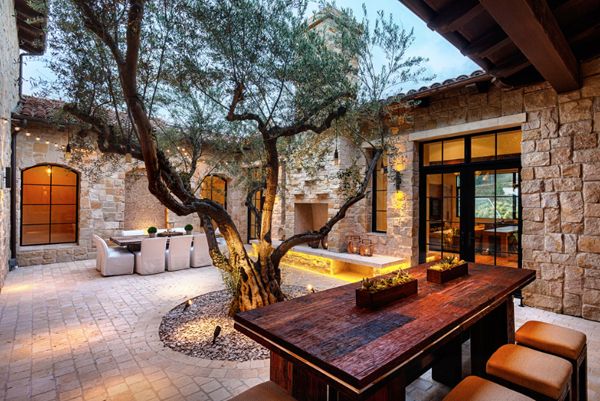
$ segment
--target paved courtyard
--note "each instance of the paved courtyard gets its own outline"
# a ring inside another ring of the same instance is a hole
[[[268,378],[268,360],[238,363],[206,360],[189,357],[163,347],[158,337],[158,328],[162,315],[176,305],[193,296],[223,288],[220,272],[213,267],[172,272],[151,276],[127,276],[103,278],[95,270],[95,260],[23,268],[10,273],[0,295],[0,400],[209,400],[216,401],[225,400],[251,386]],[[559,315],[530,308],[516,307],[517,328],[526,320],[538,319],[571,327],[585,332],[588,336],[590,400],[600,400],[600,323]],[[447,391],[446,387],[432,383],[429,373],[410,385],[408,400],[440,400]],[[338,280],[290,268],[285,270],[284,281],[301,285],[312,284],[321,289],[341,284]]]

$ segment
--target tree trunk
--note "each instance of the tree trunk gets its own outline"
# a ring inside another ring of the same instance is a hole
[[[221,221],[217,222],[227,244],[229,254],[226,258],[221,252],[218,246],[213,225],[210,217],[204,214],[198,213],[203,223],[206,234],[212,260],[216,267],[231,275],[233,282],[236,286],[232,295],[233,299],[229,309],[230,316],[240,311],[246,311],[278,302],[285,299],[280,287],[280,276],[271,274],[274,270],[272,265],[262,265],[260,256],[256,262],[250,258],[235,226],[232,221]],[[271,264],[271,258],[266,258],[267,263]]]

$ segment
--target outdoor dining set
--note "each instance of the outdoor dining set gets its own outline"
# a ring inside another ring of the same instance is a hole
[[[185,230],[176,228],[171,230],[159,230],[158,237],[151,237],[145,234],[144,230],[134,230],[122,231],[120,236],[111,237],[110,240],[118,246],[110,247],[103,238],[94,234],[93,239],[97,250],[96,269],[104,276],[123,275],[136,273],[142,275],[147,275],[190,268],[207,266],[212,263],[210,256],[206,235],[202,233],[185,234]]]

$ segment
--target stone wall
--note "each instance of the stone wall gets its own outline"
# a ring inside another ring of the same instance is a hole
[[[417,260],[418,212],[417,202],[418,196],[418,145],[405,139],[408,133],[422,131],[526,112],[526,122],[522,126],[522,180],[521,184],[523,215],[522,266],[537,271],[537,280],[523,291],[524,301],[528,305],[600,321],[600,173],[600,149],[598,139],[600,131],[600,58],[584,65],[582,70],[584,77],[582,89],[558,95],[547,83],[505,91],[491,85],[489,90],[480,92],[475,85],[445,92],[430,98],[427,105],[415,108],[411,113],[412,126],[401,131],[397,147],[404,158],[403,196],[411,199],[401,207],[388,209],[388,237],[394,237],[408,249],[412,243],[413,260]]]
[[[522,159],[523,169],[522,173],[523,231],[523,266],[538,271],[537,280],[524,291],[526,304],[559,312],[600,321],[600,150],[598,139],[600,132],[600,59],[583,66],[584,81],[582,89],[558,95],[546,84],[524,89],[523,97],[524,108],[527,113],[527,123],[523,125]]]
[[[17,259],[20,266],[96,258],[92,240],[92,233],[96,233],[106,240],[124,228],[125,193],[125,177],[127,171],[136,168],[136,164],[119,163],[100,166],[97,162],[97,154],[91,153],[86,160],[90,166],[97,166],[102,169],[95,180],[82,172],[78,165],[65,160],[63,152],[60,147],[66,145],[68,135],[74,135],[68,128],[62,129],[45,125],[30,123],[28,127],[21,130],[17,137],[17,226],[20,227],[21,217],[21,170],[35,165],[48,163],[66,166],[80,173],[79,212],[78,243],[68,244],[20,246],[20,230],[17,228]]]
[[[364,162],[359,151],[340,138],[338,146],[339,154],[339,161],[337,165],[333,157],[333,150],[328,149],[318,163],[311,160],[309,169],[301,167],[297,164],[285,166],[281,171],[282,181],[280,194],[277,198],[273,218],[273,230],[275,239],[283,239],[292,236],[295,232],[295,203],[316,203],[327,204],[327,219],[333,217],[345,200],[344,196],[339,191],[340,181],[337,175],[339,171],[348,168],[354,161],[358,159],[359,168],[364,169]],[[360,201],[349,210],[344,220],[340,221],[329,234],[328,239],[329,248],[338,251],[345,251],[347,236],[351,234],[365,233],[367,224],[367,199]]]
[[[5,188],[4,177],[5,168],[10,166],[11,150],[11,113],[18,103],[19,52],[14,4],[12,0],[0,2],[0,51],[0,168],[2,179],[0,183],[0,289],[2,288],[8,269],[8,261],[10,257],[10,189]]]
[[[67,166],[80,173],[79,214],[79,234],[77,243],[30,246],[20,246],[20,237],[17,238],[17,258],[20,266],[24,266],[95,258],[95,249],[92,242],[92,232],[107,240],[125,229],[147,229],[151,224],[163,229],[165,225],[165,209],[148,191],[142,163],[135,161],[126,164],[125,160],[104,164],[99,162],[98,152],[90,152],[86,157],[83,170],[79,163],[65,160],[62,147],[66,145],[68,136],[75,133],[75,128],[62,128],[52,125],[31,122],[27,127],[21,130],[17,137],[17,227],[20,227],[21,215],[20,205],[21,189],[21,171],[29,167],[46,163]],[[246,235],[246,211],[242,191],[237,188],[234,180],[223,175],[228,181],[228,192],[227,196],[228,210],[233,217],[245,241]],[[177,216],[169,211],[169,221],[176,227],[182,227],[189,222],[198,230],[201,224],[197,216]],[[206,166],[202,162],[197,174],[202,177]],[[98,173],[89,174],[85,172],[89,169],[101,169]],[[17,235],[21,235],[18,228]]]

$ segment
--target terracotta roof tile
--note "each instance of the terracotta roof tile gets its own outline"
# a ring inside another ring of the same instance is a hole
[[[16,117],[21,118],[26,118],[34,120],[48,121],[65,120],[60,116],[64,102],[58,100],[28,96],[23,96],[18,106],[16,113]]]

